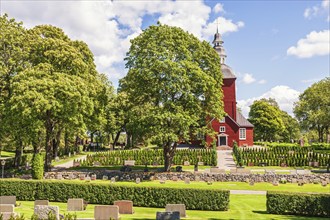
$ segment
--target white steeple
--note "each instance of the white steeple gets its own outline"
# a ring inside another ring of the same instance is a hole
[[[220,63],[223,64],[225,63],[225,60],[227,56],[224,48],[222,44],[223,44],[223,41],[219,32],[218,33],[218,28],[217,26],[217,31],[215,35],[214,34],[214,39],[212,43],[213,43],[214,47],[214,48],[219,55],[220,57]]]

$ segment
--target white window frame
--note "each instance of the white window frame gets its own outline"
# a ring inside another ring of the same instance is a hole
[[[220,126],[219,131],[220,132],[226,132],[226,127],[224,126]]]
[[[223,117],[220,121],[220,123],[225,123],[225,117]]]
[[[239,131],[239,139],[242,140],[246,140],[246,128],[240,128]]]

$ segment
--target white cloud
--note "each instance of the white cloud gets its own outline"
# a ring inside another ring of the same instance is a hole
[[[294,102],[298,101],[299,96],[300,94],[301,93],[287,86],[281,85],[274,87],[265,93],[258,97],[254,97],[249,99],[243,100],[238,100],[238,105],[242,110],[243,115],[247,117],[249,113],[250,109],[250,107],[253,103],[255,100],[259,100],[263,98],[274,98],[279,105],[280,109],[285,111],[289,113],[291,115],[293,115],[293,106]]]
[[[306,36],[306,38],[302,39],[301,39],[297,42],[297,46],[293,46],[288,49],[287,52],[288,55],[292,55],[296,56],[300,58],[310,58],[308,57],[327,55],[330,53],[330,42],[329,38],[330,34],[330,30],[324,30],[319,32],[313,31]]]
[[[267,81],[263,79],[261,80],[259,80],[258,83],[261,84],[265,84]]]
[[[242,79],[243,83],[248,84],[250,84],[256,81],[256,79],[251,75],[253,74],[246,73],[244,74]]]
[[[153,17],[155,21],[159,20],[161,23],[180,27],[200,38],[200,39],[209,40],[216,30],[216,20],[209,24],[208,22],[212,9],[202,1],[174,1],[168,0],[166,1],[59,1],[5,1],[1,3],[1,13],[8,13],[10,17],[14,17],[18,21],[23,21],[25,27],[30,28],[42,24],[50,24],[61,28],[70,38],[81,40],[87,43],[94,55],[98,71],[107,74],[109,78],[116,86],[116,82],[125,75],[127,70],[124,67],[124,57],[130,46],[130,39],[132,39],[142,32],[142,26],[146,15]],[[243,21],[235,22],[220,16],[220,29],[221,33],[233,32],[244,26]],[[212,10],[224,11],[222,5],[220,4]]]
[[[225,12],[223,5],[224,4],[218,3],[214,6],[213,11],[215,13]]]
[[[319,4],[318,4],[311,7],[306,8],[304,12],[304,17],[308,19],[312,19],[314,17],[326,15],[327,16],[327,20],[329,23],[330,19],[330,14],[329,16],[330,11],[329,4],[330,6],[329,0],[323,0],[320,6]]]

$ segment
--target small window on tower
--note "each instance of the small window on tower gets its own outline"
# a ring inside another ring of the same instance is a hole
[[[226,128],[225,130],[225,126],[220,126],[220,130],[219,128],[220,132],[225,132]]]
[[[223,117],[220,121],[220,123],[225,123],[225,117]]]

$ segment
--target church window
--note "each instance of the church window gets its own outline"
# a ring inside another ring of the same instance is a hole
[[[225,123],[225,117],[223,117],[220,121],[220,123]]]
[[[220,130],[219,128],[220,132],[225,132],[226,128],[225,130],[225,126],[220,126]]]
[[[239,131],[239,139],[242,140],[246,140],[246,128],[240,128]]]

